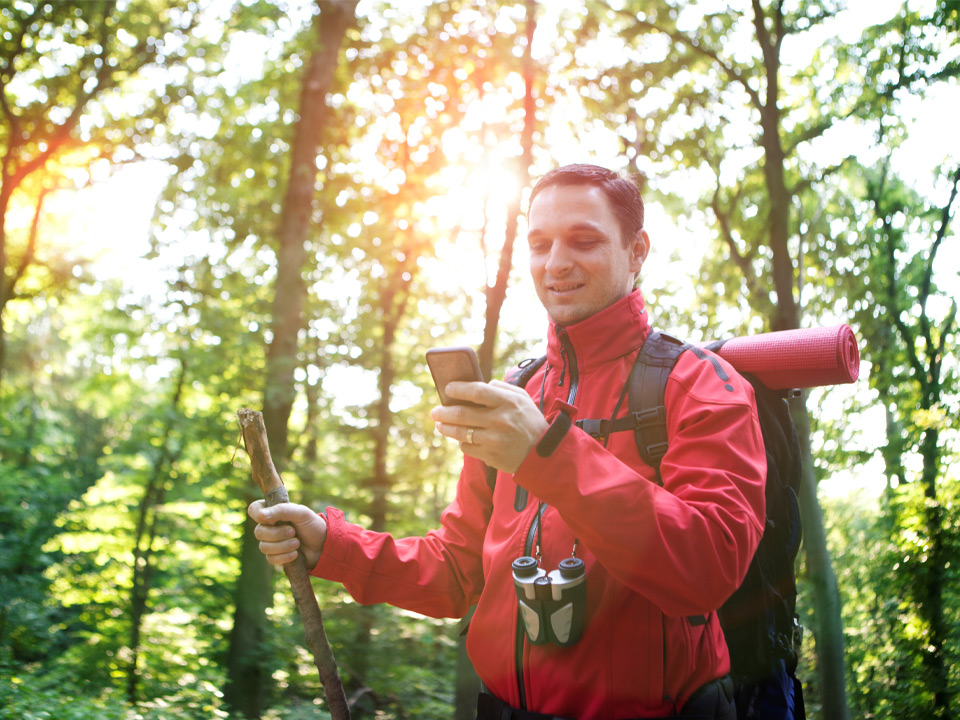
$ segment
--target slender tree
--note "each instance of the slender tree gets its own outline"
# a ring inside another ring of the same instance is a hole
[[[272,312],[272,338],[267,353],[263,416],[275,464],[281,468],[287,456],[288,423],[295,392],[294,371],[298,364],[299,336],[303,327],[302,311],[304,290],[302,276],[306,260],[306,241],[314,230],[317,161],[322,135],[330,118],[327,101],[344,36],[355,19],[356,1],[338,0],[319,4],[314,19],[315,44],[310,52],[303,76],[299,109],[290,151],[291,162],[277,247],[277,276]],[[236,612],[228,657],[228,678],[225,696],[231,705],[248,717],[259,717],[265,706],[265,694],[268,682],[259,651],[265,637],[265,610],[271,603],[269,566],[258,551],[252,521],[247,518],[244,525],[241,573],[235,591]]]
[[[481,370],[485,378],[492,378],[499,321],[513,264],[513,250],[518,231],[523,193],[529,184],[533,159],[533,141],[536,124],[536,99],[534,89],[536,70],[532,55],[533,40],[536,27],[536,4],[534,0],[526,0],[525,5],[523,53],[521,63],[524,87],[522,122],[520,137],[520,157],[516,165],[517,189],[507,209],[504,238],[497,262],[497,271],[494,281],[485,288],[485,314],[484,335],[478,358]]]
[[[934,311],[931,300],[941,294],[933,278],[937,259],[944,242],[957,237],[950,226],[955,214],[960,183],[960,166],[944,176],[947,199],[941,207],[927,208],[889,172],[889,158],[867,183],[867,198],[873,210],[874,253],[870,257],[867,278],[883,308],[879,318],[864,317],[868,356],[881,368],[875,383],[883,383],[881,395],[899,397],[896,416],[887,419],[907,435],[899,437],[898,449],[913,442],[922,460],[918,481],[923,500],[920,511],[926,550],[915,562],[917,581],[908,589],[924,627],[921,651],[925,685],[931,699],[931,717],[952,718],[955,692],[948,673],[952,633],[948,624],[946,584],[954,556],[949,549],[956,537],[947,520],[943,489],[945,448],[942,441],[947,424],[941,413],[956,390],[955,374],[949,369],[955,361],[957,344],[957,299],[952,297],[945,313]],[[898,479],[888,492],[908,479],[899,451],[885,453],[889,473]],[[906,244],[917,229],[904,228],[897,219],[905,215],[924,219],[921,231],[929,234]],[[903,513],[895,499],[887,504],[898,532],[902,530]],[[896,336],[898,352],[894,353],[882,341],[891,330]]]
[[[127,671],[127,698],[129,703],[135,706],[139,700],[138,687],[140,669],[139,665],[143,622],[149,608],[148,602],[154,568],[152,564],[158,530],[158,519],[168,491],[169,476],[173,473],[177,458],[177,452],[171,439],[176,419],[182,408],[182,395],[186,374],[186,361],[181,357],[181,364],[174,386],[168,414],[161,431],[160,444],[146,483],[138,509],[133,550],[132,583],[130,593],[130,635],[129,639],[130,659]]]

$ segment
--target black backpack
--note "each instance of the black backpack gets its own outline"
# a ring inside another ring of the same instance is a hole
[[[767,458],[765,531],[742,584],[717,612],[730,653],[738,720],[803,720],[805,716],[801,684],[795,674],[803,631],[795,611],[796,591],[794,561],[802,538],[798,499],[801,476],[801,455],[799,441],[784,392],[772,390],[747,373],[743,375],[755,389],[759,419]],[[659,332],[651,332],[637,357],[628,380],[628,414],[623,418],[577,420],[576,425],[599,440],[616,431],[633,431],[641,458],[659,472],[660,462],[667,449],[666,411],[664,400],[667,379],[682,353],[690,351],[711,362],[723,380],[726,373],[713,357],[697,347]],[[523,363],[519,373],[507,380],[522,388],[547,359],[543,357]],[[707,618],[691,617],[689,622],[702,625]],[[715,353],[722,345],[722,341],[706,346]],[[487,478],[495,481],[495,469]]]

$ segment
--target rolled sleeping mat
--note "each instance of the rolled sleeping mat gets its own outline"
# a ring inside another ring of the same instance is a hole
[[[855,335],[847,324],[833,326],[791,330],[736,337],[708,346],[740,372],[750,374],[772,389],[780,390],[850,383],[858,380],[860,356]]]

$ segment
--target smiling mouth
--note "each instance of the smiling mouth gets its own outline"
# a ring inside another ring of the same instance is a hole
[[[547,286],[548,290],[553,293],[563,294],[577,290],[583,287],[583,284],[575,283],[567,283],[563,284],[552,284]]]

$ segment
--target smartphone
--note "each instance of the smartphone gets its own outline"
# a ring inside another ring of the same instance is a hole
[[[426,359],[441,400],[441,404],[446,406],[459,404],[470,405],[475,404],[449,398],[445,391],[446,385],[453,381],[484,381],[475,352],[472,348],[466,347],[449,347],[429,349],[426,354]]]

